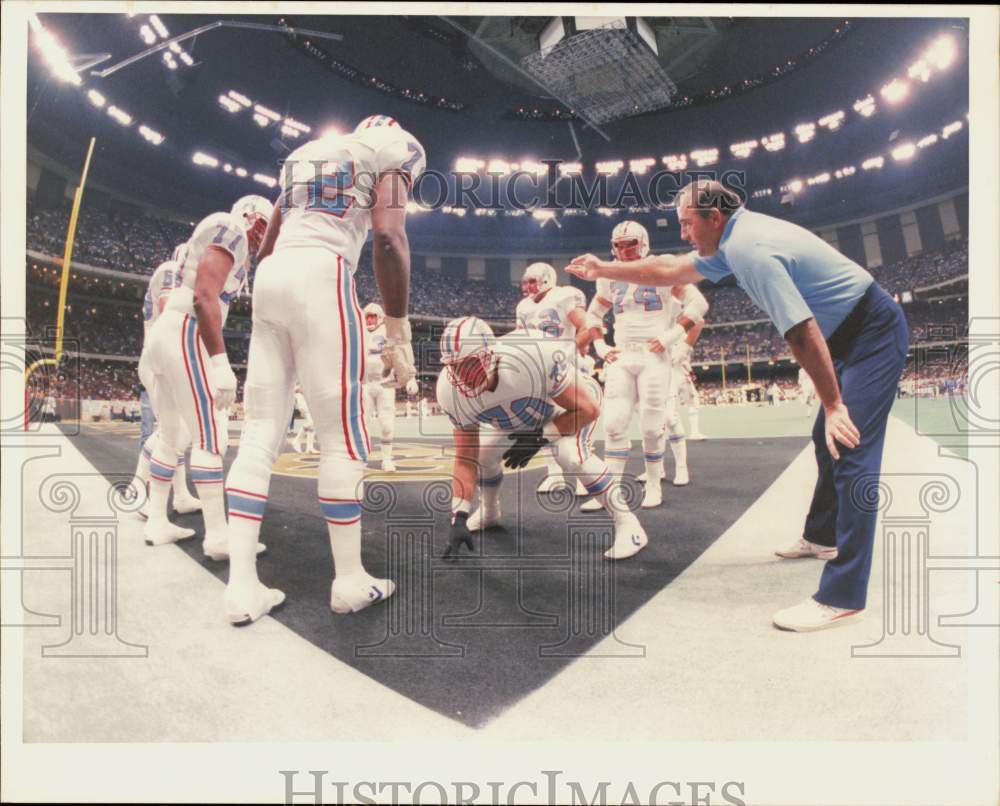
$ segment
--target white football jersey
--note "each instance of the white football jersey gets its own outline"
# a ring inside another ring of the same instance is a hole
[[[676,319],[672,302],[671,287],[646,286],[605,278],[598,278],[596,292],[597,297],[610,302],[614,317],[615,344],[619,346],[628,341],[647,341],[652,337],[662,335]]]
[[[172,291],[179,278],[178,272],[179,264],[171,259],[160,264],[151,276],[143,302],[143,314],[144,338],[158,317],[160,312],[159,302]]]
[[[281,211],[282,221],[275,251],[291,246],[323,247],[346,259],[353,273],[370,228],[373,190],[382,176],[390,172],[401,172],[412,183],[424,170],[426,161],[423,147],[413,136],[398,126],[378,126],[347,135],[321,138],[302,145],[288,156],[282,168],[280,183],[282,192],[277,204]],[[397,203],[406,204],[405,197]]]
[[[242,287],[248,270],[249,258],[249,246],[243,222],[228,212],[218,212],[209,215],[200,222],[189,240],[180,265],[177,287],[190,289],[192,295],[195,287],[198,266],[206,249],[210,246],[221,248],[232,255],[233,263],[220,294],[220,307],[222,314],[222,325],[226,320],[230,304]],[[184,305],[188,304],[185,298]]]
[[[476,397],[466,397],[449,381],[447,371],[442,371],[438,379],[436,391],[438,403],[456,427],[467,429],[484,423],[502,431],[528,431],[536,429],[553,417],[560,410],[552,399],[562,393],[576,376],[572,359],[576,349],[571,341],[529,338],[522,332],[515,331],[498,339],[494,346],[499,377],[496,390],[483,392]]]
[[[585,297],[581,290],[572,286],[556,286],[547,291],[540,302],[536,302],[533,296],[524,297],[518,304],[516,310],[517,327],[521,330],[534,329],[541,331],[547,337],[554,338],[575,336],[575,328],[569,320],[569,313],[577,308],[585,308]]]
[[[365,331],[366,362],[365,369],[365,383],[381,382],[386,372],[386,368],[382,356],[386,343],[386,329],[384,323],[372,331]]]
[[[804,368],[800,368],[798,375],[798,384],[802,390],[809,392],[815,389],[814,383],[812,379]]]

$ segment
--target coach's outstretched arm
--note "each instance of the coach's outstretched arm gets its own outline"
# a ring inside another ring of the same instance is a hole
[[[592,254],[586,254],[577,257],[566,267],[566,271],[586,280],[595,280],[601,277],[650,286],[671,286],[697,282],[705,278],[694,268],[693,254],[681,255],[651,255],[642,259],[628,262],[604,261]]]

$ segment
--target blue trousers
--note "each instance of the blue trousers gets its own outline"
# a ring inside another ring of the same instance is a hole
[[[873,283],[857,306],[828,341],[843,400],[855,425],[861,433],[861,443],[852,450],[838,444],[840,459],[834,462],[825,443],[825,415],[821,406],[812,433],[818,467],[818,478],[803,532],[804,537],[814,543],[838,548],[838,557],[826,563],[815,598],[820,603],[848,609],[865,608],[871,567],[877,514],[872,506],[859,506],[859,488],[852,489],[864,477],[877,476],[880,472],[887,421],[905,364],[909,339],[909,329],[901,308],[877,283]]]
[[[140,430],[140,451],[155,429],[155,420],[148,394],[143,387],[140,394],[141,425]]]

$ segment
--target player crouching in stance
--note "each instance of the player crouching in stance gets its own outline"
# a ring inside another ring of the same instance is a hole
[[[578,374],[572,359],[575,354],[575,343],[529,337],[516,331],[497,340],[489,326],[473,316],[450,321],[441,337],[442,370],[437,383],[437,401],[454,425],[455,457],[453,472],[452,526],[444,559],[457,560],[463,546],[472,551],[472,531],[498,525],[501,515],[499,495],[503,477],[501,458],[508,468],[522,469],[543,446],[551,443],[557,463],[565,473],[581,479],[588,493],[597,497],[613,518],[616,539],[604,557],[615,560],[633,556],[648,543],[647,535],[635,515],[624,505],[618,481],[613,478],[604,462],[591,453],[590,439],[601,409],[601,391],[595,380]],[[479,481],[480,499],[479,509],[470,516],[474,486]]]
[[[223,492],[223,457],[228,445],[228,410],[235,401],[237,380],[230,366],[223,339],[223,328],[231,302],[246,286],[250,251],[261,240],[272,206],[265,198],[251,194],[238,200],[229,213],[215,212],[199,222],[183,252],[176,285],[149,334],[149,343],[144,352],[156,391],[160,437],[150,459],[150,488],[149,517],[143,532],[147,545],[162,545],[191,537],[193,533],[168,521],[167,500],[185,427],[195,440],[191,452],[190,475],[199,492],[205,525],[204,554],[219,561],[228,557],[226,509]]]

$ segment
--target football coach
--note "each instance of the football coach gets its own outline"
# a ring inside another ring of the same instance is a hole
[[[697,249],[688,255],[652,255],[633,262],[607,262],[589,254],[576,258],[566,270],[586,280],[604,277],[644,285],[663,286],[697,282],[705,277],[716,282],[731,274],[752,300],[765,311],[790,346],[791,352],[813,380],[822,405],[812,431],[819,474],[797,553],[782,552],[782,556],[828,556],[816,594],[803,602],[774,614],[774,625],[787,630],[810,631],[846,624],[863,616],[872,560],[876,515],[872,507],[863,505],[864,491],[878,480],[888,417],[906,360],[909,330],[901,309],[869,273],[808,230],[791,223],[745,209],[738,194],[716,181],[700,180],[683,187],[675,201],[682,237]]]

